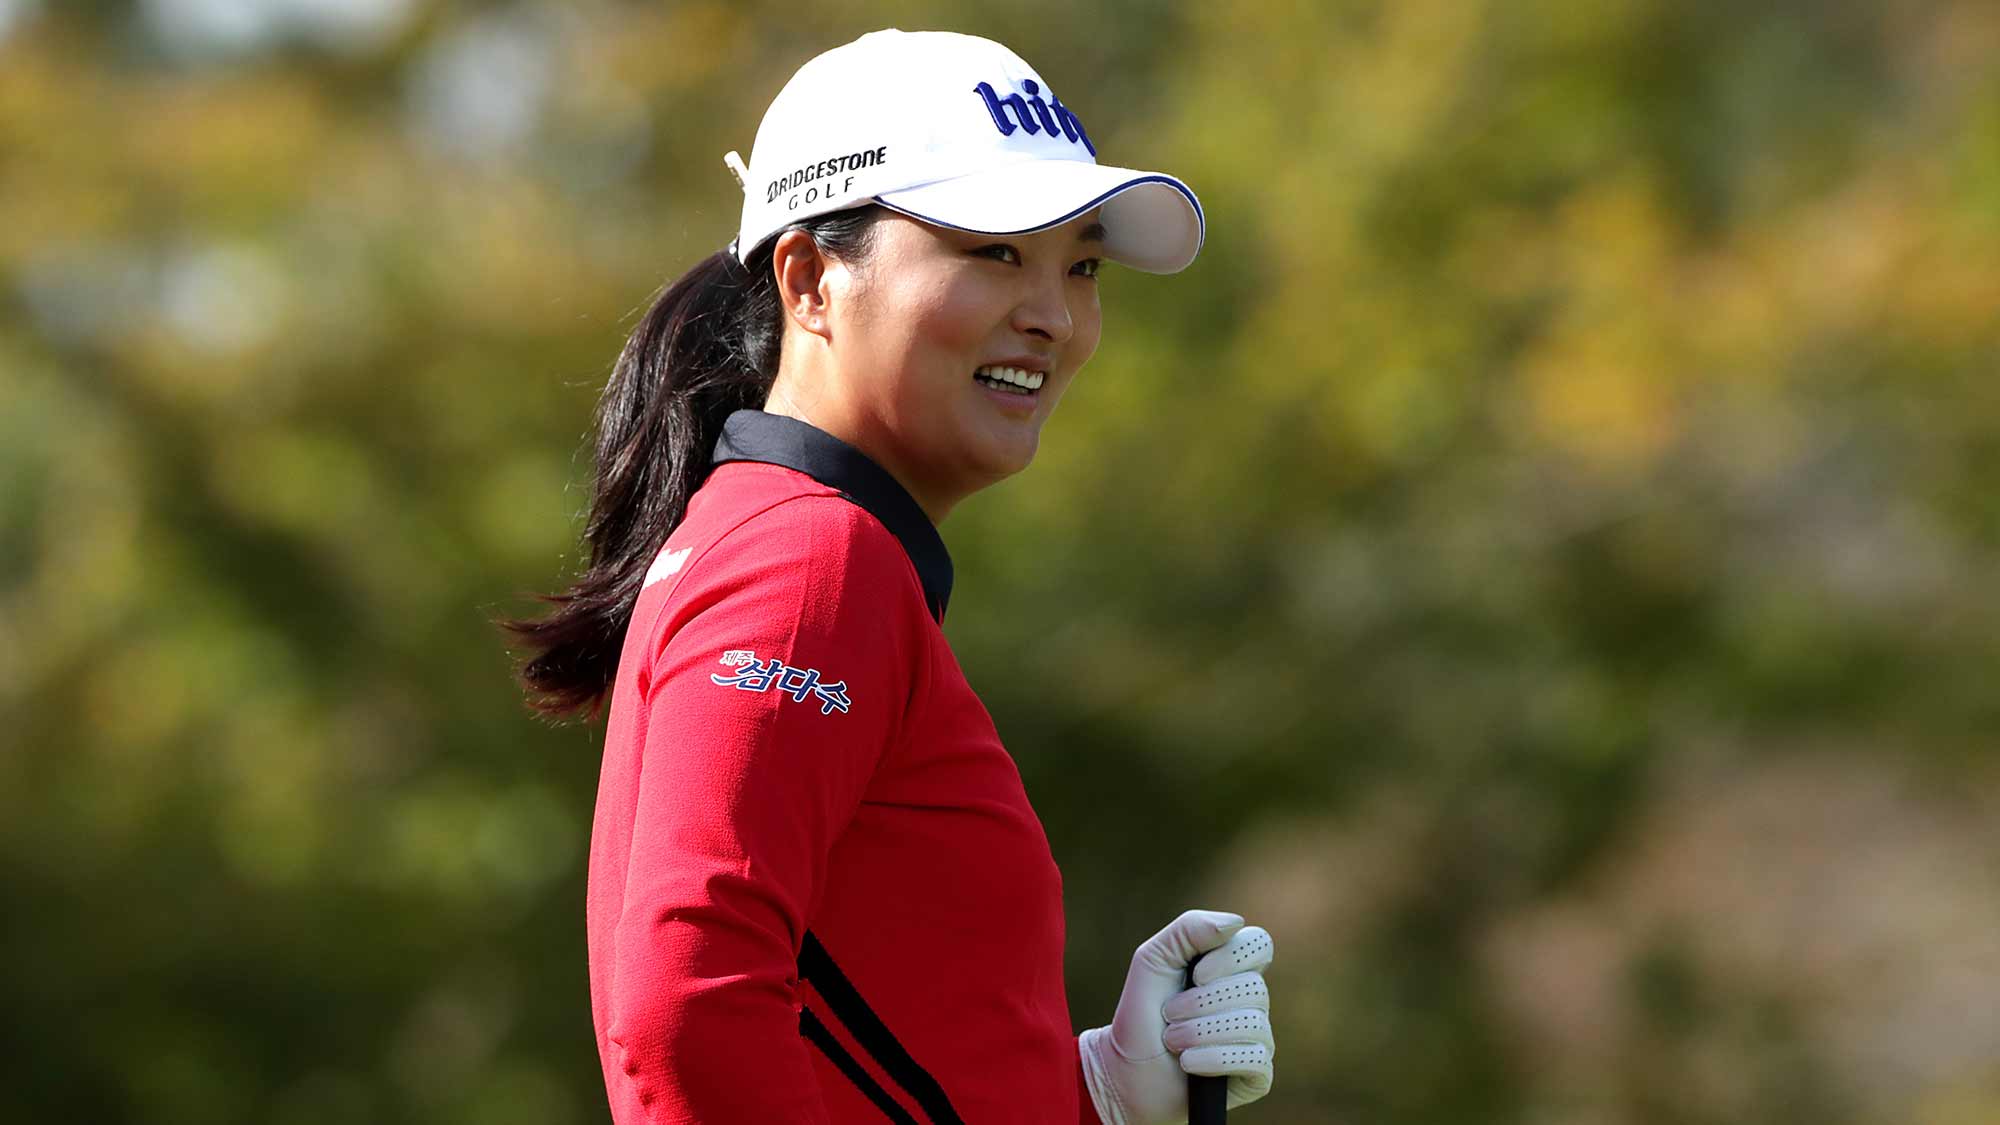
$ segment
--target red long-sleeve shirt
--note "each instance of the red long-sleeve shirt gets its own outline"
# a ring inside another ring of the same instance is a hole
[[[951,586],[950,560],[933,526],[895,479],[852,447],[802,422],[754,410],[729,417],[711,472],[653,566],[629,627],[612,695],[590,857],[587,921],[594,1022],[613,1116],[618,1125],[883,1122],[1099,1122],[1083,1084],[1064,991],[1062,883],[1043,830],[987,712],[966,681],[939,626]]]

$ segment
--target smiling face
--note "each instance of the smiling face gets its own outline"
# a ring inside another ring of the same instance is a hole
[[[765,409],[802,418],[861,449],[896,476],[937,523],[960,498],[1026,468],[1036,452],[1041,427],[1098,343],[1101,321],[1095,277],[1103,234],[1094,211],[1058,227],[1026,235],[984,235],[937,227],[890,212],[876,222],[866,256],[851,264],[825,258],[814,286],[819,306],[800,312],[806,285],[787,276],[785,244],[779,247],[779,278],[788,314],[781,372]],[[1026,381],[1033,389],[1022,392],[1007,381]]]

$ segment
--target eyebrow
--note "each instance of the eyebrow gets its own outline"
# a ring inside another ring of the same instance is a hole
[[[1083,228],[1079,235],[1079,241],[1101,243],[1105,241],[1107,234],[1105,226],[1100,222],[1094,222]]]

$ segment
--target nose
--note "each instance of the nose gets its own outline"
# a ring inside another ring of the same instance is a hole
[[[1024,283],[1025,289],[1015,306],[1012,319],[1015,330],[1058,343],[1066,342],[1074,332],[1074,325],[1069,306],[1070,293],[1063,276],[1059,275],[1052,278],[1042,271],[1036,271]]]

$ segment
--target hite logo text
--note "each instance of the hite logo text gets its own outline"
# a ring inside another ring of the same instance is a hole
[[[814,182],[884,163],[886,159],[886,145],[853,153],[836,155],[796,170],[768,184],[766,202],[770,203],[786,192],[795,192],[788,201],[788,209],[795,210],[803,204],[808,205],[849,192],[852,188],[853,176],[847,175],[837,189],[833,183],[819,184]],[[810,184],[803,193],[793,190]]]
[[[1040,84],[1031,79],[1021,82],[1022,93],[1012,93],[1002,96],[987,82],[980,82],[972,89],[982,97],[994,123],[1003,136],[1010,136],[1018,129],[1025,129],[1031,137],[1046,131],[1052,138],[1059,135],[1073,144],[1082,143],[1094,158],[1096,152],[1079,119],[1058,99],[1042,100]]]

